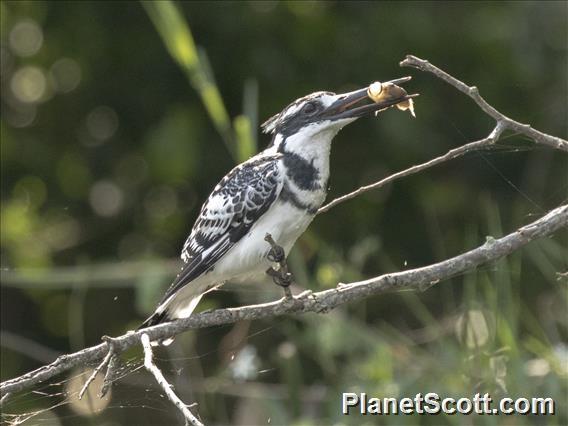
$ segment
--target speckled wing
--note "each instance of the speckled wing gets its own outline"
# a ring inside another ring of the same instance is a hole
[[[184,245],[181,256],[186,265],[178,275],[164,296],[162,301],[166,300],[184,286],[212,268],[219,259],[244,236],[255,223],[270,207],[276,199],[282,188],[283,179],[278,166],[278,160],[282,154],[268,156],[254,157],[236,167],[221,180],[202,207],[200,214],[194,225],[190,235]]]

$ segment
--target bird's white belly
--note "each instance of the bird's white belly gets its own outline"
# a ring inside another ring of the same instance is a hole
[[[271,247],[269,243],[264,240],[266,234],[270,233],[277,244],[284,248],[286,256],[298,238],[305,230],[314,217],[286,202],[277,201],[275,205],[265,213],[262,217],[241,240],[234,245],[214,266],[211,270],[202,275],[184,287],[174,296],[160,306],[158,312],[168,307],[171,312],[171,318],[184,318],[190,315],[199,301],[202,294],[230,280],[238,280],[242,281],[261,277],[272,264],[266,257]]]
[[[277,201],[275,205],[265,213],[262,217],[241,240],[232,247],[223,258],[218,261],[214,268],[215,275],[222,276],[227,280],[257,275],[264,272],[272,264],[266,257],[271,247],[264,239],[266,234],[270,233],[277,244],[283,248],[287,255],[298,238],[305,230],[314,217],[286,202]]]

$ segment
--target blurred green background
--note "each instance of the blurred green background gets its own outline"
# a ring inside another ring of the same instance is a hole
[[[98,343],[102,334],[117,335],[137,326],[151,311],[179,265],[177,256],[201,205],[214,185],[234,164],[266,146],[268,138],[257,130],[260,123],[296,98],[317,90],[345,91],[381,80],[413,75],[407,89],[419,93],[416,120],[394,109],[346,127],[334,141],[329,199],[489,134],[493,124],[469,99],[430,75],[397,66],[408,52],[427,59],[467,83],[477,85],[487,100],[505,114],[555,136],[567,137],[568,10],[566,2],[189,2],[182,3],[1,1],[1,10],[1,379],[6,380],[52,360],[56,355]],[[185,332],[169,349],[156,352],[159,364],[185,402],[196,402],[206,424],[346,425],[365,424],[567,424],[568,324],[566,280],[556,276],[568,266],[568,234],[564,230],[553,237],[533,243],[508,258],[437,285],[423,293],[406,292],[373,297],[323,315],[312,314]],[[524,137],[508,134],[491,150],[472,154],[366,194],[318,216],[289,257],[299,286],[314,290],[445,259],[516,229],[568,199],[568,162],[565,154],[535,145]],[[80,405],[75,381],[63,376],[33,393],[18,394],[3,409],[3,422],[17,421],[19,413],[38,413],[28,424],[73,425],[182,424],[178,414],[140,366],[140,349],[124,354],[124,378],[115,384],[111,398],[100,401],[93,390]],[[490,391],[493,397],[555,397],[556,416],[440,416],[342,417],[339,403],[344,390],[386,397],[412,397],[419,392],[459,397]],[[207,296],[198,309],[241,305],[277,299],[282,293],[269,282],[227,287]]]

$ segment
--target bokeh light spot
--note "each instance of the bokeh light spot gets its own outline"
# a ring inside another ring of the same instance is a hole
[[[38,103],[46,91],[46,79],[43,72],[40,68],[32,66],[25,66],[16,71],[12,77],[10,84],[11,91],[19,101],[26,103]]]
[[[6,246],[7,242],[17,242],[24,239],[32,233],[34,224],[32,219],[28,213],[29,205],[25,200],[18,198],[18,199],[5,202],[2,203],[0,216],[2,227],[2,231],[1,236],[2,246]]]
[[[81,371],[76,370],[72,372],[71,379],[67,382],[66,391],[70,396],[70,406],[73,411],[82,416],[90,416],[98,414],[106,408],[110,402],[112,391],[110,388],[106,395],[102,398],[98,396],[98,392],[102,387],[104,379],[104,372],[99,372],[87,389],[82,399],[77,398],[86,381],[94,371],[92,368],[86,368]]]
[[[22,57],[28,57],[33,55],[39,51],[43,43],[43,34],[41,29],[34,20],[26,19],[16,24],[11,31],[9,37],[9,41],[10,47],[14,53]]]
[[[3,110],[3,116],[7,123],[11,126],[15,128],[24,128],[29,126],[33,124],[37,115],[37,108],[35,104],[26,104],[18,103],[15,105],[11,105]]]
[[[99,181],[92,186],[89,197],[90,204],[95,212],[99,215],[105,217],[115,216],[121,209],[123,205],[123,192],[117,185],[110,181]]]
[[[61,250],[72,247],[78,243],[81,232],[81,228],[79,222],[69,216],[63,214],[56,218],[53,222],[46,225],[42,231],[42,237],[48,246],[55,250]]]
[[[235,358],[234,357],[229,365],[232,377],[237,381],[253,380],[257,377],[260,364],[257,355],[257,349],[252,345],[246,345],[243,349],[239,351]]]
[[[114,110],[106,106],[99,106],[92,110],[88,115],[86,119],[86,127],[89,135],[98,142],[103,142],[111,138],[118,128],[118,116]]]
[[[63,93],[67,93],[75,89],[79,84],[81,80],[81,69],[79,65],[75,60],[68,58],[61,58],[53,64],[49,73],[56,91]]]

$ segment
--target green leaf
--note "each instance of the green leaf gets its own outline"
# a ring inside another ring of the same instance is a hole
[[[160,1],[142,1],[142,4],[172,57],[180,66],[186,75],[191,85],[198,93],[210,118],[235,159],[234,145],[230,120],[220,92],[212,77],[209,76],[206,65],[202,62],[189,27],[182,15],[174,3],[168,0]]]
[[[255,154],[256,149],[254,141],[252,134],[252,130],[250,121],[247,116],[242,115],[238,115],[234,120],[234,126],[237,139],[237,161],[241,162],[246,160]]]

